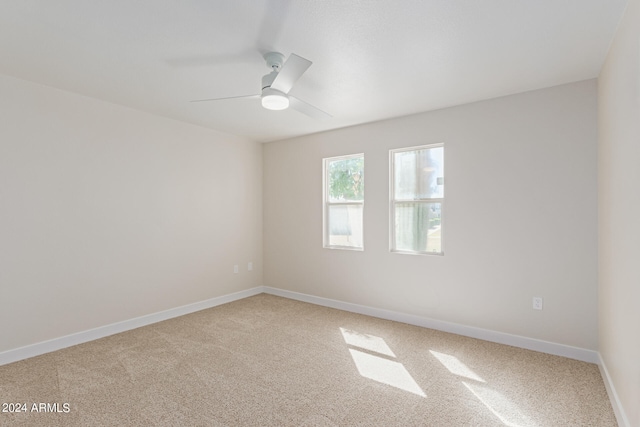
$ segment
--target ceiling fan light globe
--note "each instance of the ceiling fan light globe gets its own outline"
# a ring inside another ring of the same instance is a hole
[[[271,110],[283,110],[289,108],[289,99],[285,95],[275,94],[269,94],[267,95],[263,95],[261,101],[264,108]]]

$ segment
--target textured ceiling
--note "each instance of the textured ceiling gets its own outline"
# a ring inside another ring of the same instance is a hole
[[[597,77],[627,0],[325,0],[321,1],[247,0],[1,0],[0,5],[0,73],[265,142],[399,116]],[[271,50],[282,52],[285,56],[295,53],[314,62],[290,93],[334,115],[330,120],[314,120],[294,110],[265,111],[257,100],[240,99],[191,104],[189,100],[259,93],[261,77],[269,71],[260,53]]]

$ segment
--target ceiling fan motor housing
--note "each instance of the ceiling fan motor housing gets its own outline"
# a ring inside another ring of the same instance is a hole
[[[271,88],[272,83],[278,75],[279,67],[272,66],[273,71],[270,73],[262,77],[262,89],[261,98],[263,107],[272,110],[282,110],[289,107],[289,100],[286,94],[276,89]],[[265,57],[269,66],[268,53]],[[283,55],[277,54],[280,58]]]
[[[268,67],[274,71],[278,72],[282,67],[284,63],[284,54],[277,52],[269,52],[263,55],[263,57],[265,60]]]

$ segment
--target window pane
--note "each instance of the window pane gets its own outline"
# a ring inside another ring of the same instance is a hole
[[[419,198],[444,198],[444,147],[435,147],[434,148],[422,149],[411,151],[398,152],[394,154],[394,184],[395,198],[403,200],[411,200]]]
[[[363,247],[363,242],[362,229],[363,205],[331,205],[328,209],[328,242],[330,246]]]
[[[343,201],[362,201],[364,194],[364,155],[357,157],[329,161],[327,166],[328,180],[328,199],[330,202]]]
[[[442,253],[441,238],[441,203],[417,203],[399,203],[395,204],[395,249],[401,251],[435,252]]]

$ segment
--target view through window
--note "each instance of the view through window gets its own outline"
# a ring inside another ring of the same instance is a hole
[[[363,220],[364,198],[364,153],[346,156],[323,159],[324,175],[324,246],[330,248],[355,249],[363,249]]]
[[[391,207],[390,217],[391,223],[391,250],[398,252],[434,254],[443,254],[442,236],[443,232],[443,219],[442,215],[444,199],[444,144],[435,144],[426,146],[406,148],[390,151]]]

